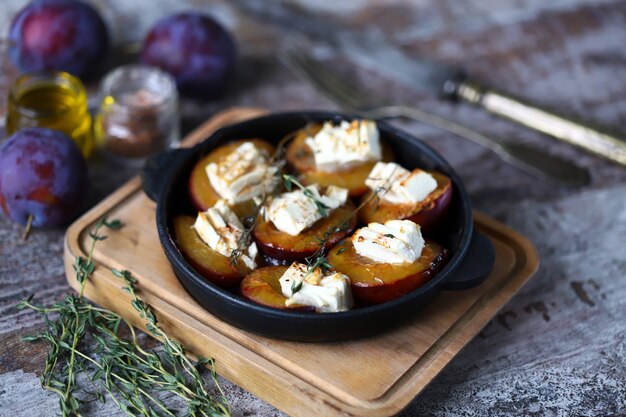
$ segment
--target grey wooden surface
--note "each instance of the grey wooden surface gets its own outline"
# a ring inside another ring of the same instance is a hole
[[[626,170],[545,137],[487,115],[476,109],[443,103],[338,57],[335,66],[365,81],[372,88],[465,123],[488,134],[513,141],[526,142],[574,160],[592,170],[593,184],[585,189],[563,189],[527,176],[478,146],[415,123],[396,122],[440,151],[461,174],[477,208],[516,228],[535,242],[543,261],[538,274],[401,415],[405,416],[626,415]],[[139,1],[93,0],[110,25],[117,46],[137,41],[154,20],[173,11],[194,8],[213,14],[233,31],[240,48],[240,64],[235,84],[226,97],[212,103],[182,102],[183,128],[187,131],[219,109],[234,105],[259,106],[277,110],[335,107],[277,63],[273,53],[294,35],[289,24],[314,25],[315,18],[339,21],[347,32],[374,31],[410,53],[421,53],[466,66],[470,71],[500,87],[569,113],[626,131],[626,2],[617,0],[423,0],[377,1],[371,0],[258,2],[251,0],[222,1],[176,0]],[[40,388],[37,376],[46,353],[42,346],[23,344],[19,338],[42,325],[38,315],[14,309],[16,302],[34,292],[41,303],[58,299],[67,291],[62,264],[63,229],[36,231],[27,242],[20,240],[21,229],[3,219],[0,223],[0,417],[55,416],[57,399]],[[279,416],[281,412],[224,380],[227,393],[237,416]],[[132,172],[110,174],[111,170],[96,162],[91,166],[95,187],[86,199],[95,204]],[[0,6],[0,27],[5,34],[11,17],[26,1],[3,0]],[[85,416],[112,416],[121,414],[110,403],[87,409]],[[4,63],[0,72],[0,91],[3,97],[15,73]]]

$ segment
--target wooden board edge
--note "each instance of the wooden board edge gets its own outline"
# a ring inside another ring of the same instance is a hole
[[[435,366],[427,382],[409,381],[420,370],[413,367],[404,375],[382,396],[375,400],[359,400],[351,405],[340,403],[335,404],[336,399],[323,392],[308,394],[323,398],[317,406],[330,407],[326,410],[334,414],[341,410],[344,415],[387,416],[396,414],[410,403],[460,351],[515,294],[535,272],[539,263],[537,252],[531,242],[519,233],[482,213],[474,212],[478,228],[485,229],[515,243],[518,247],[516,254],[525,254],[524,265],[520,267],[513,283],[504,284],[497,289],[488,292],[490,299],[505,290],[509,293],[482,311],[481,320],[475,321],[476,314],[457,329],[458,322],[448,330],[440,340],[449,346],[459,339],[464,339],[463,343],[455,345],[450,358],[442,359],[444,348],[436,343],[429,351],[434,351],[433,347],[437,346],[441,349],[440,354],[426,359],[420,369]],[[88,256],[80,244],[83,233],[100,218],[108,213],[123,200],[129,197],[140,188],[140,179],[136,177],[129,181],[78,219],[68,228],[64,243],[64,259],[67,279],[70,286],[77,289],[78,284],[73,278],[73,264],[76,256]],[[242,109],[235,108],[226,110],[197,128],[183,141],[184,147],[199,142],[214,130],[227,124],[264,114],[266,110],[250,108]],[[228,377],[228,368],[219,373],[256,395],[264,397],[255,387],[247,387],[245,382]],[[222,338],[240,348],[239,344],[218,331],[213,329]],[[485,293],[475,303],[486,304]],[[85,290],[91,300],[99,302],[90,296],[93,292]],[[253,352],[261,360],[276,365]],[[293,410],[282,410],[288,412],[300,411],[300,407]],[[158,303],[168,304],[154,296]],[[300,389],[314,387],[302,381],[306,386]],[[96,270],[93,275],[98,275],[103,272]],[[290,373],[283,368],[277,367],[283,372]]]
[[[515,278],[481,296],[472,307],[474,314],[468,315],[451,327],[429,351],[382,396],[374,400],[364,400],[353,398],[353,401],[341,403],[338,398],[331,396],[283,368],[279,367],[261,355],[244,348],[249,353],[255,356],[248,361],[270,363],[273,367],[292,376],[291,384],[294,378],[305,386],[299,390],[313,389],[306,395],[319,401],[318,407],[324,406],[331,407],[327,411],[337,413],[337,407],[344,407],[345,415],[382,416],[393,415],[405,408],[451,360],[484,326],[514,295],[534,273],[538,266],[538,258],[532,243],[518,233],[483,214],[476,212],[475,216],[479,227],[489,234],[498,234],[507,241],[515,243],[518,247],[516,253],[518,260]],[[76,254],[83,256],[87,255],[79,245],[67,245],[66,246],[66,272],[68,281],[75,289],[79,284],[71,279],[73,271],[72,266]],[[113,203],[102,206],[106,212],[138,190],[139,183],[132,183],[119,192],[111,196]],[[101,216],[88,214],[72,233],[67,237],[77,243],[81,235]],[[217,366],[221,375],[255,394],[267,399],[264,393],[257,392],[257,388],[248,386],[246,381],[229,375],[228,367]],[[219,331],[200,323],[205,329],[209,329],[216,335],[241,349],[241,345]],[[162,309],[167,303],[148,291],[146,295]],[[101,297],[87,287],[86,295],[96,303]],[[493,296],[502,294],[503,290],[508,294],[495,302],[490,302]],[[429,379],[415,377],[428,369]],[[184,338],[183,342],[188,345],[192,345],[194,341]],[[281,391],[281,387],[272,387],[271,391]],[[97,269],[98,276],[104,272]],[[486,306],[481,311],[480,306]],[[108,276],[114,280],[113,275]]]

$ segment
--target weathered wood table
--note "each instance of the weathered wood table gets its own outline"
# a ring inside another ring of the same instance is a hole
[[[477,208],[501,220],[528,236],[537,245],[543,261],[539,273],[420,396],[407,408],[403,415],[479,416],[494,415],[625,415],[626,407],[626,170],[546,137],[489,116],[479,110],[442,103],[339,58],[335,65],[367,82],[372,88],[465,123],[487,134],[534,145],[576,161],[592,170],[593,184],[585,189],[558,188],[529,176],[508,165],[489,152],[469,142],[414,123],[395,122],[424,139],[448,158],[463,178]],[[335,107],[277,63],[273,53],[293,34],[291,26],[314,24],[311,16],[340,22],[346,33],[375,29],[390,42],[411,53],[427,54],[448,62],[462,64],[472,72],[498,86],[569,113],[626,131],[626,3],[620,0],[574,0],[564,1],[524,0],[423,0],[377,1],[356,0],[328,2],[299,0],[270,2],[236,1],[161,0],[153,1],[94,0],[109,24],[117,46],[136,41],[157,18],[177,10],[195,8],[214,15],[234,32],[240,48],[240,63],[234,86],[224,99],[210,103],[182,102],[183,129],[187,131],[219,109],[234,105],[258,106],[276,110]],[[21,343],[20,338],[43,325],[34,312],[14,309],[17,302],[34,292],[40,302],[52,302],[68,291],[61,258],[64,229],[37,231],[26,241],[20,240],[21,228],[2,219],[0,223],[0,416],[55,416],[57,399],[41,389],[37,377],[45,356],[44,346]],[[225,389],[237,416],[282,415],[278,410],[224,380]],[[95,161],[92,165],[94,188],[88,199],[92,204],[105,196],[133,172],[119,172],[113,177]],[[0,25],[5,35],[11,18],[25,0],[4,0],[0,6]],[[111,402],[85,410],[88,416],[122,415]],[[0,75],[0,95],[4,97],[15,71],[3,63]]]

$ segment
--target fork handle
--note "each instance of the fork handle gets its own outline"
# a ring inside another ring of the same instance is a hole
[[[485,109],[492,113],[533,129],[539,131],[613,161],[626,166],[626,141],[608,133],[604,133],[581,122],[566,118],[511,96],[483,86],[476,82],[466,80],[455,85],[454,96]]]
[[[381,118],[402,116],[440,129],[475,142],[492,150],[503,159],[536,176],[559,183],[578,187],[588,185],[591,178],[587,170],[559,157],[547,153],[531,146],[520,144],[507,143],[493,137],[487,136],[455,122],[449,119],[408,106],[397,105],[378,108],[368,113],[373,117]]]

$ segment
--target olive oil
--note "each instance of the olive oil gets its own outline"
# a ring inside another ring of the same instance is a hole
[[[46,127],[64,132],[74,140],[86,158],[90,156],[93,150],[93,136],[91,130],[91,117],[88,111],[86,91],[80,80],[67,73],[61,72],[48,73],[25,74],[18,78],[9,95],[7,119],[7,132],[11,134],[20,129],[28,127]]]

